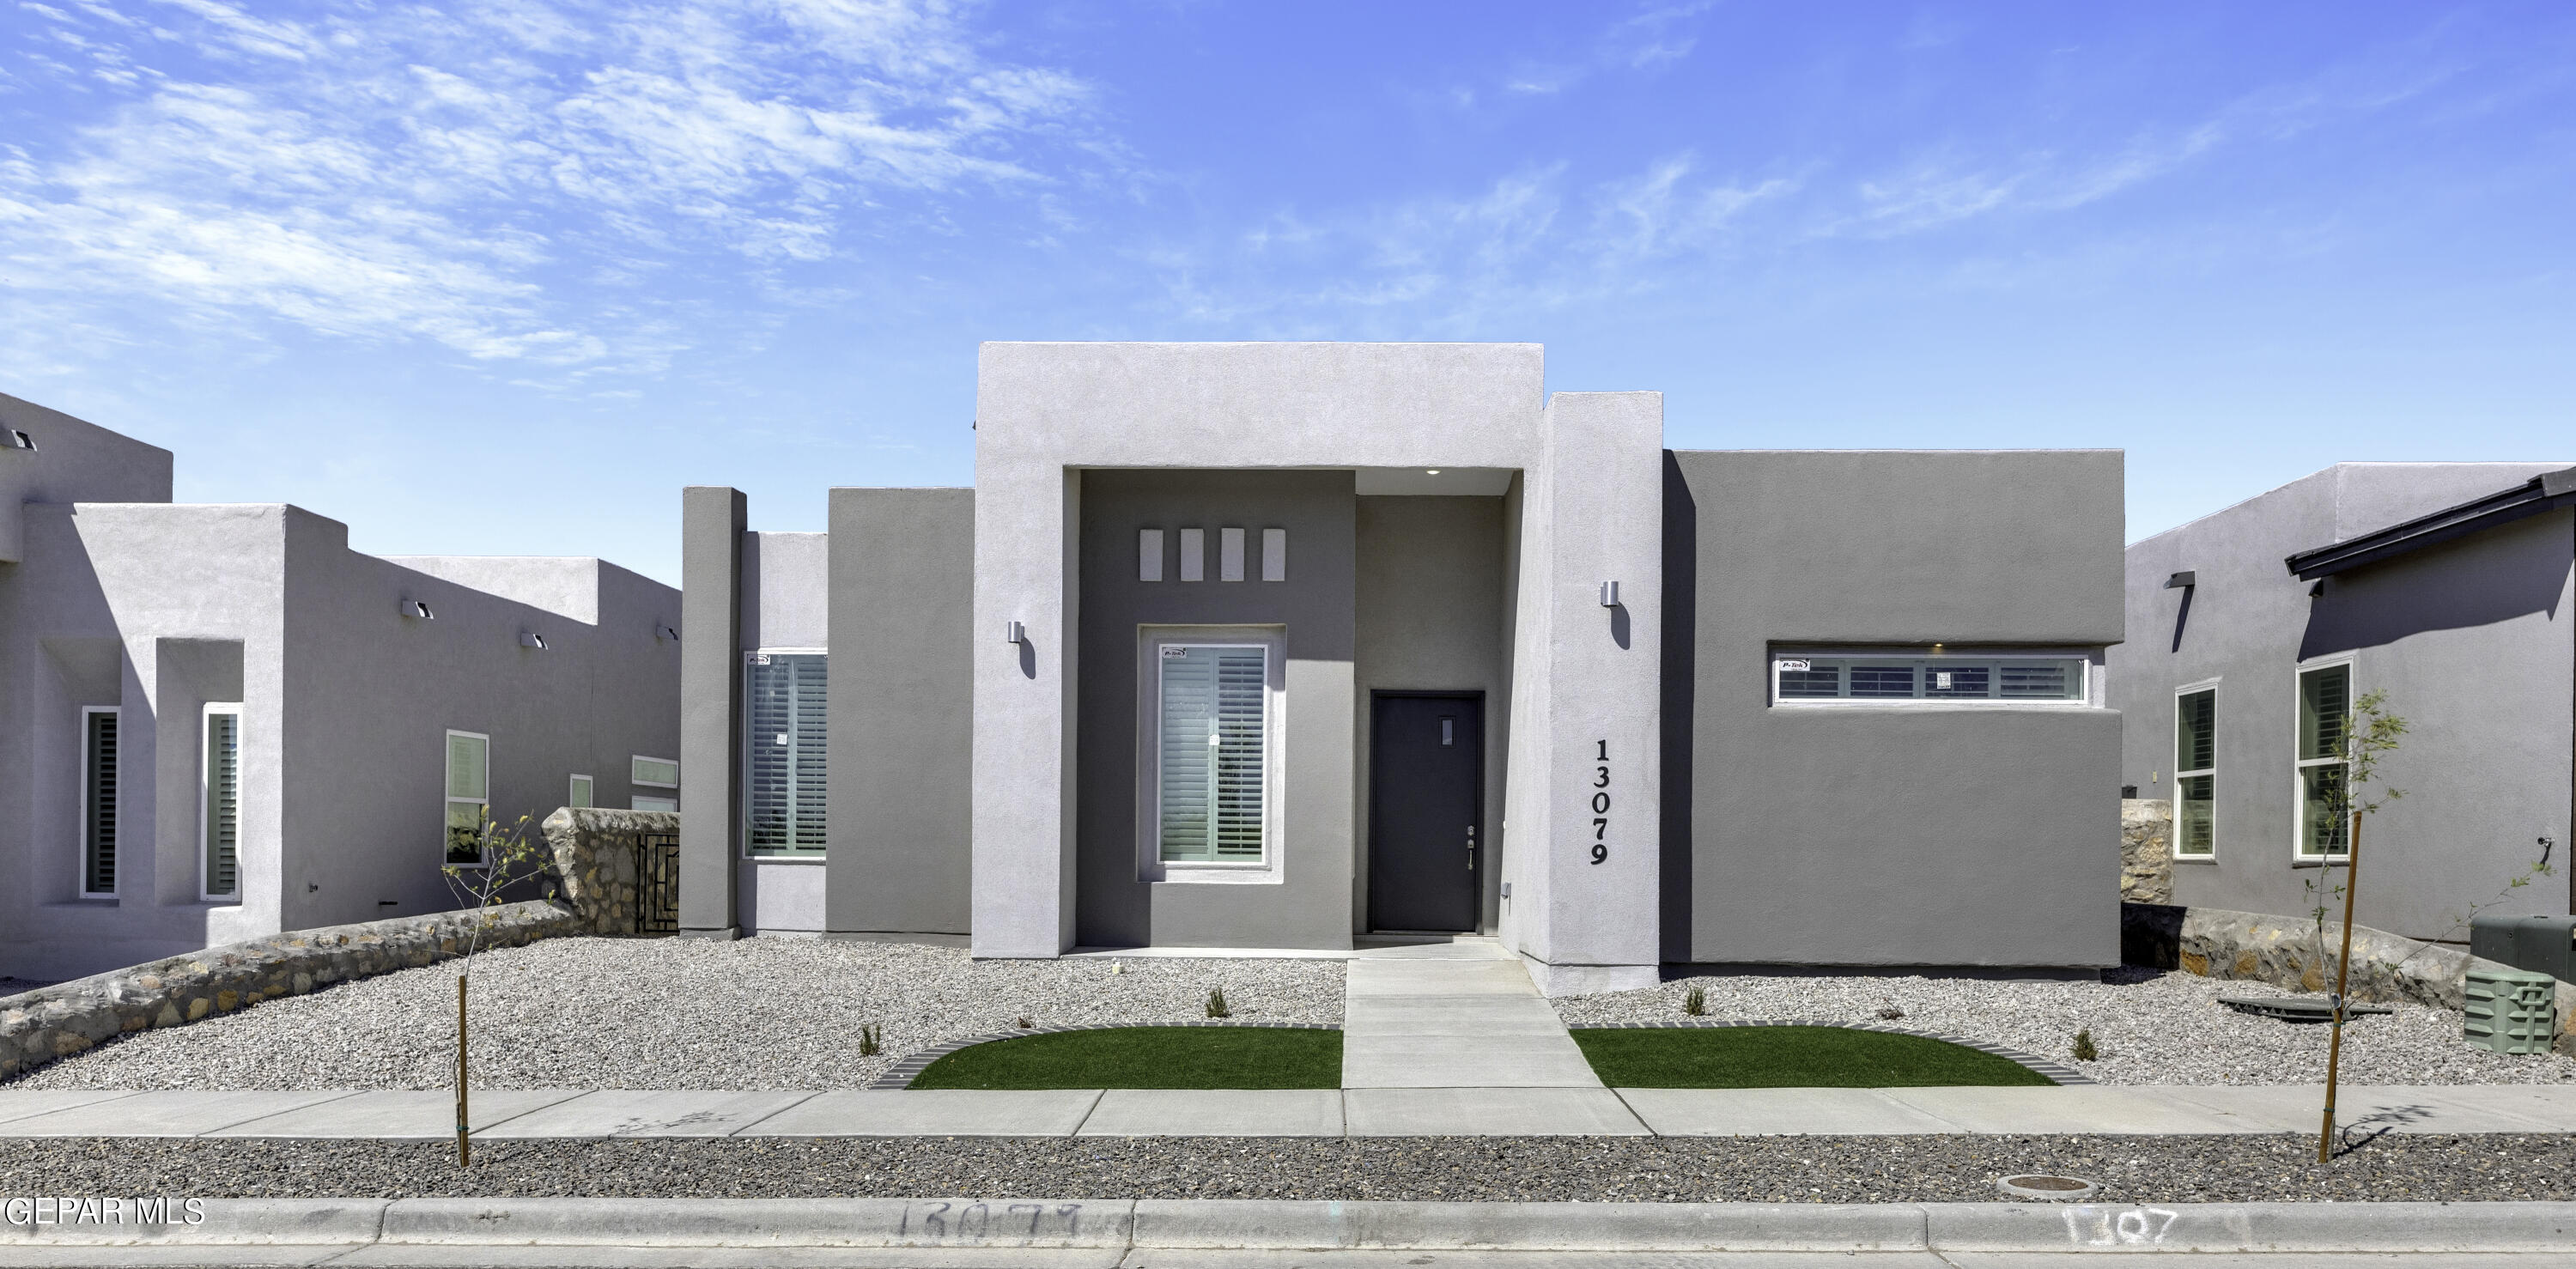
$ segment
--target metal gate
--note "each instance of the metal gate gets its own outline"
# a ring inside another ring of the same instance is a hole
[[[637,935],[673,935],[678,929],[679,843],[678,833],[641,833],[637,839]]]

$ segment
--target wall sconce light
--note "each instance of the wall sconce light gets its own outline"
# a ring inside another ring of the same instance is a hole
[[[1605,581],[1600,584],[1598,604],[1605,608],[1616,608],[1620,606],[1619,581]]]
[[[531,632],[522,631],[518,638],[519,645],[523,647],[537,650],[545,650],[547,646],[547,641],[543,635]]]
[[[1006,643],[1016,645],[1028,642],[1024,623],[1014,620],[1005,622],[1005,637]]]
[[[401,601],[400,608],[401,615],[406,618],[415,618],[425,620],[435,620],[434,612],[429,605],[421,601],[407,598]]]
[[[35,452],[38,448],[28,433],[22,430],[10,429],[0,429],[0,447]]]
[[[680,638],[680,633],[676,627],[665,624],[655,626],[655,636],[658,641],[678,642]]]
[[[2190,588],[2196,586],[2196,571],[2179,571],[2170,575],[2163,589]]]

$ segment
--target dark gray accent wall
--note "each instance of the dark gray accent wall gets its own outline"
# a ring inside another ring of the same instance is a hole
[[[731,939],[739,933],[736,912],[735,830],[741,815],[734,739],[740,735],[742,541],[747,522],[747,500],[741,492],[732,488],[692,486],[683,490],[682,708],[680,725],[681,805],[680,925],[684,934]]]
[[[1667,476],[1665,823],[1666,882],[1683,884],[1688,906],[1667,900],[1665,920],[1687,923],[1687,945],[1666,934],[1666,953],[1699,962],[2054,967],[2116,964],[2118,955],[2118,714],[2106,708],[1882,707],[1771,707],[1768,660],[1775,644],[1969,645],[2096,650],[2121,638],[2122,461],[2118,452],[1674,452]]]
[[[825,912],[827,935],[967,934],[970,909],[974,492],[970,489],[834,488],[829,494],[829,674]]]
[[[1355,496],[1349,471],[1089,470],[1080,475],[1079,657],[1076,942],[1096,946],[1348,947],[1352,921],[1354,572]],[[1150,883],[1138,880],[1138,639],[1143,625],[1268,625],[1284,627],[1288,667],[1279,884]],[[1219,527],[1246,528],[1248,582],[1216,581]],[[1207,529],[1207,582],[1178,582],[1176,529]],[[1258,582],[1260,529],[1288,530],[1287,581]],[[1137,531],[1147,527],[1165,528],[1165,582],[1138,581]]]
[[[2180,904],[2289,915],[2313,909],[2320,869],[2294,857],[2296,678],[2302,660],[2350,656],[2356,695],[2378,689],[2411,729],[2379,768],[2384,782],[2405,794],[2365,821],[2357,923],[2419,938],[2466,938],[2459,921],[2470,907],[2494,902],[2494,915],[2562,914],[2569,909],[2570,786],[2576,751],[2576,512],[2545,513],[2313,582],[2292,576],[2283,559],[2505,488],[2563,463],[2378,463],[2338,465],[2126,548],[2126,593],[2133,639],[2110,655],[2114,700],[2125,718],[2121,781],[2151,800],[2173,797],[2175,691],[2185,686],[2216,686],[2216,854],[2207,860],[2176,860],[2173,893]],[[2538,857],[2538,837],[2551,836],[2561,878],[2508,887]],[[2197,576],[2189,589],[2164,586],[2180,570]]]
[[[1505,606],[1505,542],[1502,497],[1450,496],[1364,496],[1356,499],[1356,732],[1354,740],[1355,799],[1353,932],[1367,931],[1371,692],[1379,691],[1463,691],[1483,694],[1485,839],[1479,867],[1481,923],[1490,931],[1501,869],[1494,827],[1500,825],[1511,699],[1504,649],[1510,634],[1510,615]]]

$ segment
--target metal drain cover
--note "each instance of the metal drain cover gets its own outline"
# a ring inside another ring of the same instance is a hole
[[[2076,1201],[2091,1197],[2101,1189],[2099,1183],[2080,1178],[2041,1173],[2001,1177],[1997,1182],[1998,1190],[2013,1198],[2032,1201]]]

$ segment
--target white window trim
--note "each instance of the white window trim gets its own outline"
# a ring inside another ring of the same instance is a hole
[[[569,775],[567,782],[567,806],[588,809],[596,809],[596,782],[593,776],[585,774],[575,773]],[[578,786],[587,786],[589,800],[585,803],[575,802],[573,796],[573,789]]]
[[[1140,626],[1138,674],[1137,822],[1138,876],[1148,882],[1211,884],[1277,884],[1283,881],[1282,801],[1286,726],[1284,629],[1274,626]],[[1258,862],[1166,861],[1161,858],[1160,749],[1162,647],[1168,646],[1207,647],[1258,647],[1265,650],[1265,698],[1263,785],[1263,858]]]
[[[242,785],[240,745],[244,735],[242,717],[245,708],[241,702],[208,702],[202,708],[197,735],[198,749],[198,829],[196,837],[196,852],[200,877],[199,902],[239,906],[243,899],[241,838],[240,834]],[[235,848],[236,890],[228,894],[212,893],[209,847],[210,754],[204,749],[211,719],[218,714],[231,714],[235,719],[236,755],[236,839]]]
[[[2344,863],[2350,860],[2349,852],[2330,854],[2307,854],[2303,849],[2306,838],[2305,772],[2308,768],[2329,765],[2341,760],[2333,758],[2304,759],[2298,758],[2299,728],[2303,679],[2310,673],[2343,665],[2347,671],[2347,704],[2359,697],[2357,655],[2346,653],[2298,662],[2294,669],[2290,706],[2292,711],[2290,739],[2292,743],[2293,777],[2290,790],[2293,833],[2289,844],[2293,865],[2318,865]]]
[[[646,780],[633,777],[634,763],[640,761],[645,762],[666,763],[676,767],[680,764],[676,758],[666,758],[649,755],[630,755],[630,786],[676,790],[680,788],[678,783]]]
[[[89,888],[90,865],[88,836],[91,811],[90,801],[96,776],[90,750],[91,717],[100,714],[119,715],[116,740],[119,759],[116,826],[117,874],[121,878],[124,860],[124,822],[121,805],[125,779],[122,760],[126,736],[122,723],[120,706],[83,706],[75,741],[78,747],[80,777],[73,857],[76,874],[76,893],[84,900],[116,900],[118,891],[94,891]]]
[[[440,773],[442,797],[439,842],[439,857],[442,867],[488,867],[490,860],[486,858],[470,862],[447,860],[448,830],[447,818],[449,807],[459,803],[472,803],[481,807],[485,815],[489,815],[490,797],[490,735],[452,728],[445,731],[442,740]],[[482,751],[484,796],[479,799],[458,798],[447,795],[450,756],[453,748],[448,742],[459,735],[483,741]]]
[[[2212,765],[2207,769],[2175,770],[2169,809],[2172,826],[2170,856],[2176,862],[2213,863],[2220,857],[2219,816],[2214,777],[2216,770],[2217,738],[2214,721],[2211,747]],[[2182,782],[2185,777],[2209,776],[2214,779],[2210,812],[2210,849],[2207,853],[2191,854],[2182,851]],[[2179,761],[2182,722],[2180,704],[2184,697],[2203,692],[2211,692],[2213,715],[2216,710],[2219,679],[2211,679],[2175,688],[2173,695],[2173,742],[2171,750]]]
[[[739,844],[738,859],[766,864],[819,865],[827,863],[828,851],[771,852],[763,854],[752,849],[748,828],[751,818],[749,802],[750,768],[749,706],[746,699],[742,734],[736,737],[736,743],[742,747],[737,775],[744,805],[735,830]],[[766,665],[769,656],[830,656],[828,647],[793,647],[763,647],[746,650],[743,661],[744,670],[756,665]],[[642,787],[672,789],[675,794],[679,786],[646,781],[634,781]],[[630,758],[630,771],[634,760],[676,762],[639,755]],[[671,799],[676,813],[677,796]],[[747,674],[743,683],[747,690]]]
[[[1961,709],[2056,710],[2097,708],[2095,680],[2101,668],[2094,650],[2087,648],[1986,650],[1972,647],[1943,645],[1941,654],[1928,652],[1929,645],[1909,645],[1901,648],[1877,647],[1780,646],[1770,649],[1767,669],[1769,705],[1779,708],[1956,708]],[[2063,699],[2008,699],[1951,697],[1783,698],[1779,688],[1784,659],[1879,657],[1907,660],[1934,660],[1948,658],[1981,661],[2074,661],[2079,663],[2079,696]]]

